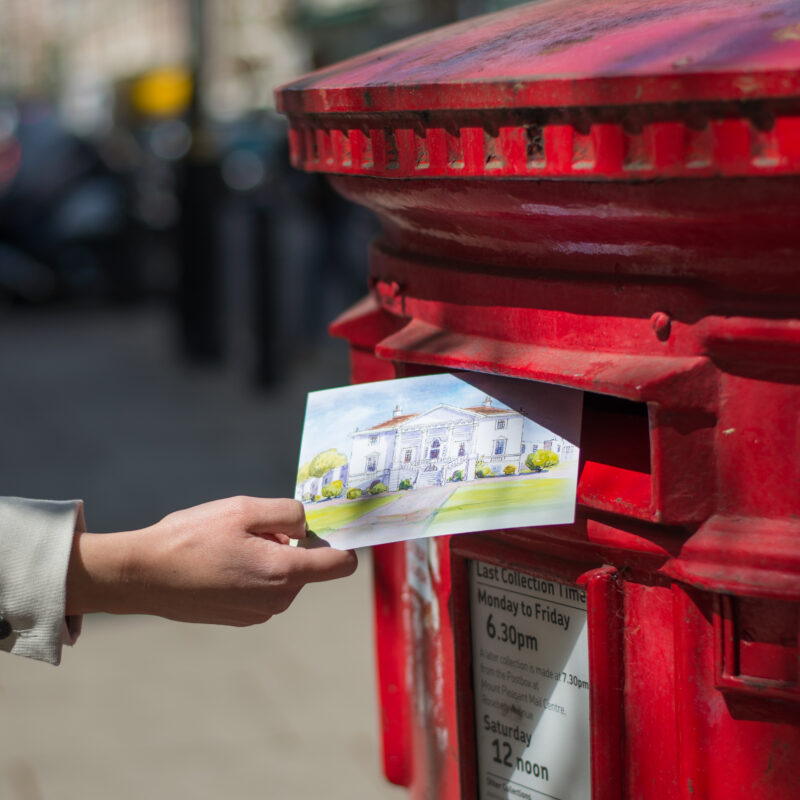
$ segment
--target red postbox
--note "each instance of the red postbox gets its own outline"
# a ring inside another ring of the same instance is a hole
[[[420,798],[522,798],[668,800],[783,800],[800,797],[800,269],[800,3],[783,0],[597,0],[546,0],[421,35],[308,76],[278,91],[279,106],[291,121],[291,160],[300,168],[328,173],[338,192],[378,213],[383,231],[372,250],[370,296],[334,323],[331,332],[350,341],[355,383],[453,369],[479,371],[572,387],[585,392],[577,516],[574,525],[514,529],[375,548],[375,609],[385,774]],[[559,600],[584,624],[587,674],[549,669],[533,628],[514,630],[516,655],[497,645],[503,608],[488,619],[480,584],[529,604]],[[572,718],[572,744],[556,731],[547,758],[527,758],[538,719]]]

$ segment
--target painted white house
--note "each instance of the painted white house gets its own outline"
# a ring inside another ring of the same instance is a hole
[[[525,466],[526,455],[538,449],[551,449],[564,461],[577,457],[577,448],[556,436],[537,441],[534,437],[536,426],[519,412],[510,409],[493,407],[491,399],[487,396],[481,406],[462,408],[441,404],[424,413],[404,415],[399,407],[395,408],[391,418],[368,429],[351,433],[352,447],[349,465],[348,486],[365,490],[378,481],[384,483],[390,491],[397,490],[401,481],[409,481],[411,486],[442,485],[460,470],[464,480],[474,480],[477,461],[482,461],[496,473],[501,474],[506,466],[513,465],[518,471]]]

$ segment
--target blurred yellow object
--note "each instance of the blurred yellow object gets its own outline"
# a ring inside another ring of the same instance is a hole
[[[192,80],[188,70],[182,67],[159,68],[149,72],[136,80],[131,87],[131,101],[134,109],[141,114],[151,116],[172,116],[184,112],[189,106],[192,90]]]

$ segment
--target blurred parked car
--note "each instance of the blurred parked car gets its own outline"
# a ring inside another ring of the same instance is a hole
[[[90,300],[111,297],[124,300],[131,292],[135,279],[126,247],[129,194],[124,178],[109,168],[94,144],[65,130],[51,109],[34,105],[20,109],[13,126],[7,126],[0,146],[7,162],[0,180],[0,292],[5,298],[37,302],[55,298]],[[8,153],[17,155],[14,163]]]

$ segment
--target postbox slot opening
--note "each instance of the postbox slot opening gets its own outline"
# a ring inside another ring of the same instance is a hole
[[[800,637],[800,603],[776,603],[775,601],[755,598],[733,598],[732,603],[734,646],[734,674],[757,679],[764,679],[796,685],[800,682],[800,665],[798,661],[798,641]]]
[[[648,408],[646,403],[638,403],[615,397],[590,393],[584,395],[584,405],[581,444],[583,460],[642,473],[650,474],[650,442]]]
[[[652,516],[652,485],[649,420],[647,404],[587,392],[584,396],[583,420],[581,438],[581,459],[578,489],[578,503],[591,508],[648,519]]]

